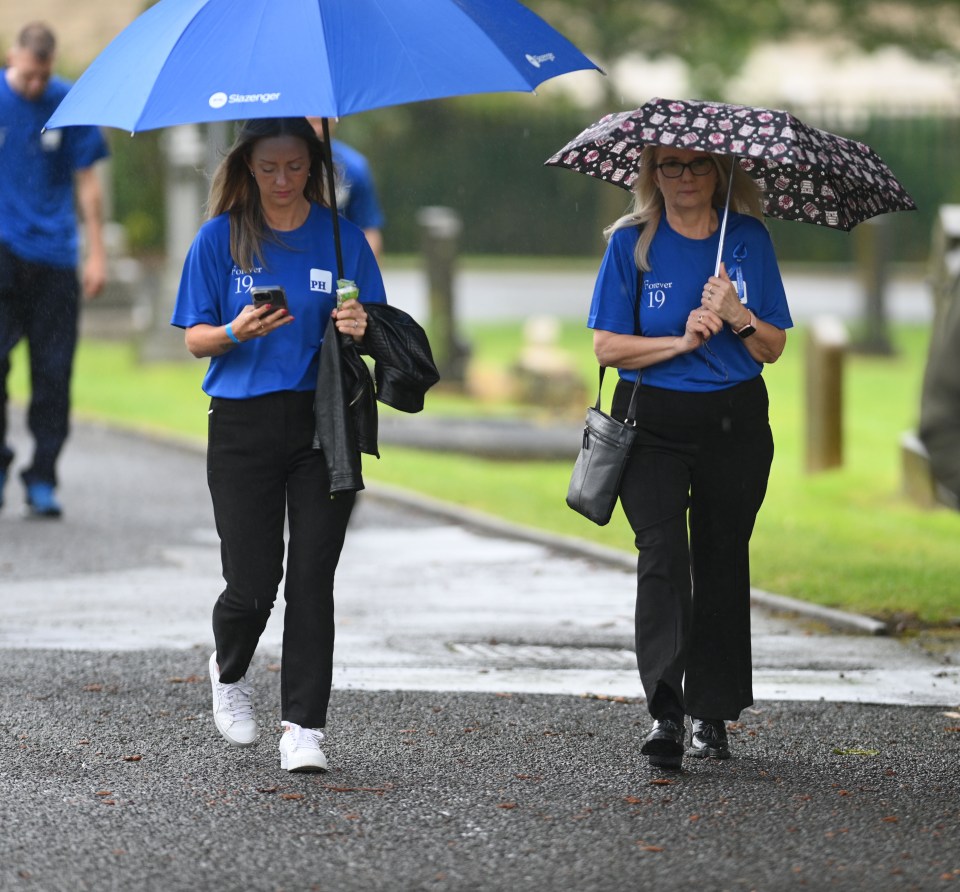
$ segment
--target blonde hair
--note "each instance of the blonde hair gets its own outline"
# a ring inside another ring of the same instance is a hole
[[[642,149],[638,169],[639,173],[633,189],[633,204],[631,210],[604,230],[604,237],[609,240],[613,233],[620,229],[638,225],[642,226],[635,253],[635,259],[639,270],[650,271],[649,250],[664,209],[664,198],[656,183],[656,154],[661,145],[647,145]],[[730,210],[749,215],[763,221],[763,196],[760,187],[738,164],[732,163],[733,183],[730,198]],[[732,156],[707,153],[715,166],[717,173],[713,202],[715,208],[722,209],[725,205],[732,160]]]
[[[283,243],[266,223],[257,184],[250,172],[251,154],[256,143],[263,139],[285,136],[293,136],[303,140],[307,146],[310,158],[310,172],[303,194],[309,201],[328,206],[324,191],[326,154],[324,147],[306,118],[265,118],[247,121],[242,124],[232,147],[219,164],[212,178],[207,205],[208,219],[228,212],[230,216],[230,250],[233,260],[241,270],[250,271],[258,264],[263,264],[263,243],[268,240],[278,244]]]

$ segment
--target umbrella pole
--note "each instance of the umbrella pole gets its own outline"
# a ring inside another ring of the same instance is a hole
[[[337,265],[337,279],[344,279],[344,269],[339,221],[336,199],[335,177],[332,152],[332,145],[327,117],[322,117],[322,124],[323,140],[325,148],[325,157],[327,172],[328,190],[330,207],[332,212],[334,237]]]
[[[720,238],[714,273],[715,277],[719,275],[726,228],[731,198],[734,173],[734,168],[737,156],[733,155],[731,158],[731,166],[723,218],[721,226]]]

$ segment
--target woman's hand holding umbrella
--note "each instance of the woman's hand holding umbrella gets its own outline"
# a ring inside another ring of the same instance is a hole
[[[694,313],[702,313],[705,322],[709,315],[718,320],[721,328],[724,323],[743,338],[747,334],[752,335],[742,343],[757,362],[769,363],[776,361],[782,352],[787,336],[783,330],[762,322],[741,302],[736,288],[726,272],[725,266],[721,263],[719,275],[710,277],[704,287],[701,299],[701,307]]]
[[[749,312],[742,303],[736,288],[726,272],[725,265],[721,262],[719,275],[710,277],[707,281],[702,292],[701,303],[702,307],[713,312],[723,323],[727,323],[735,330],[740,329],[750,321]]]
[[[342,334],[350,335],[357,343],[361,342],[366,331],[368,322],[368,317],[361,303],[356,300],[348,300],[341,306],[333,310],[331,315],[335,320],[337,330]]]

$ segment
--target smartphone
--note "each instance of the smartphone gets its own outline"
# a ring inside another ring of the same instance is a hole
[[[254,308],[259,308],[269,304],[273,311],[280,309],[288,309],[288,304],[285,289],[281,286],[275,285],[273,286],[256,286],[252,287],[250,292],[253,302]]]

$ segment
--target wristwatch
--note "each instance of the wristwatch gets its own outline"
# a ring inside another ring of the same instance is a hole
[[[734,331],[735,334],[742,339],[748,338],[756,332],[755,322],[756,322],[755,318],[752,312],[750,312],[750,317],[748,322],[742,327]]]

